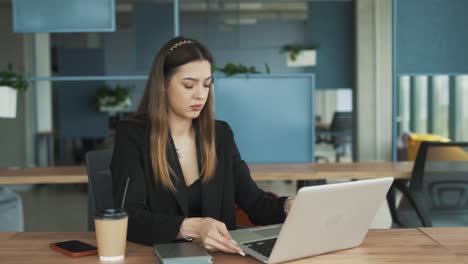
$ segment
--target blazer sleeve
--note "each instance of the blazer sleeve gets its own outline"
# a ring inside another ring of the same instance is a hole
[[[288,197],[279,197],[279,198],[267,193],[258,187],[251,177],[250,171],[246,163],[242,159],[235,142],[233,133],[229,125],[225,123],[228,146],[230,150],[229,153],[232,153],[235,190],[235,203],[246,212],[252,222],[257,225],[264,225],[275,224],[284,222],[286,216],[284,210],[284,204],[287,198]]]
[[[148,245],[153,245],[154,243],[169,242],[177,238],[184,216],[160,214],[151,212],[149,208],[149,198],[147,184],[144,173],[143,165],[143,159],[145,154],[142,153],[141,147],[144,136],[144,129],[128,121],[122,122],[117,126],[113,156],[111,163],[111,170],[113,181],[114,202],[116,206],[120,206],[127,178],[130,178],[125,204],[125,208],[129,214],[127,234],[127,240]]]

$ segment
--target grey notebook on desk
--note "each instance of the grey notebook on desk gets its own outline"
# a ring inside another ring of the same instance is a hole
[[[167,244],[154,244],[154,253],[163,264],[180,264],[184,263],[191,264],[207,264],[212,263],[212,256],[208,254],[206,250],[201,246],[196,243],[171,243]]]

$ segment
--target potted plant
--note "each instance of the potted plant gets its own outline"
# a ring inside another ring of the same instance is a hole
[[[8,64],[7,69],[0,72],[0,118],[16,118],[17,98],[17,91],[26,91],[28,84],[24,77],[20,75],[13,72],[13,68],[12,64]]]
[[[100,111],[112,113],[127,110],[132,104],[129,88],[121,85],[118,85],[114,88],[107,86],[103,86],[98,90],[96,95],[98,108]]]
[[[290,44],[283,46],[282,51],[284,54],[285,52],[287,67],[295,67],[316,66],[316,47],[311,45],[307,46],[300,44]]]
[[[228,63],[222,68],[218,68],[215,66],[213,67],[215,71],[218,71],[223,73],[227,76],[231,76],[237,74],[258,74],[262,73],[260,72],[255,68],[257,67],[251,66],[250,67],[240,64]],[[265,72],[270,75],[270,69],[268,65],[269,64],[265,64]]]

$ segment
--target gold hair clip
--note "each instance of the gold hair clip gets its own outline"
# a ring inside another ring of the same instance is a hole
[[[194,41],[190,40],[183,40],[181,41],[180,41],[175,44],[170,48],[168,53],[172,52],[172,51],[181,46],[184,45],[192,43],[194,43]]]

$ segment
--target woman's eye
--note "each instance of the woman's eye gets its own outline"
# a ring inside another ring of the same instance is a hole
[[[194,86],[184,85],[184,87],[188,89],[192,89],[193,87]]]
[[[211,86],[211,84],[207,85],[204,85],[205,88],[210,88]]]

